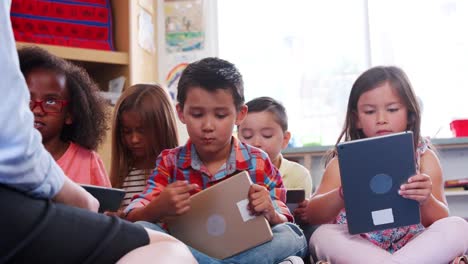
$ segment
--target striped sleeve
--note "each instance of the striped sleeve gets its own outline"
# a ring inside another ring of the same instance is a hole
[[[132,211],[133,209],[143,207],[149,204],[154,198],[158,196],[168,183],[169,181],[169,171],[174,168],[169,168],[165,165],[168,163],[167,160],[171,158],[174,155],[166,155],[169,152],[163,151],[157,159],[156,163],[156,167],[152,174],[148,179],[145,187],[143,191],[139,194],[135,195],[129,205],[125,208],[124,212],[126,215]],[[170,161],[169,164],[175,163]]]
[[[136,169],[132,169],[129,173],[129,174],[125,179],[122,185],[122,189],[126,190],[125,191],[125,196],[122,202],[121,208],[125,209],[130,203],[132,198],[136,195],[137,195],[143,191],[144,191],[146,184],[146,177],[145,170]]]

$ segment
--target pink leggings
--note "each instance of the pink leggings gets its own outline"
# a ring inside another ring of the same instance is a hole
[[[319,227],[312,235],[309,246],[311,250],[315,250],[317,257],[321,260],[327,260],[333,264],[348,263],[399,263],[403,264],[424,263],[444,264],[448,263],[458,256],[468,253],[468,222],[459,217],[446,217],[435,222],[421,233],[408,242],[405,246],[393,254],[375,245],[366,239],[358,235],[349,235],[347,225],[331,224],[325,224]]]

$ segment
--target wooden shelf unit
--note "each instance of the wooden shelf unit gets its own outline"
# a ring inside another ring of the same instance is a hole
[[[113,34],[115,51],[109,51],[88,49],[31,43],[17,42],[17,49],[29,45],[37,45],[47,50],[57,56],[74,62],[86,68],[93,79],[99,83],[101,90],[107,90],[107,84],[109,80],[124,75],[126,78],[126,87],[135,83],[148,82],[157,82],[157,57],[155,53],[150,53],[142,49],[138,44],[138,29],[139,31],[138,18],[143,9],[139,6],[138,1],[128,0],[111,0],[113,23]],[[155,4],[151,13],[156,32],[156,26],[157,3]],[[154,43],[157,43],[157,33],[154,33]]]
[[[67,47],[54,45],[38,44],[22,42],[17,42],[16,45],[18,49],[28,46],[35,45],[47,50],[54,55],[68,60],[95,63],[125,65],[129,65],[129,57],[127,52],[109,51],[88,49],[71,47]]]

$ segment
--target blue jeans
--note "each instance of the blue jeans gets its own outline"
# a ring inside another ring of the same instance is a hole
[[[267,264],[272,264],[280,262],[289,256],[293,256],[305,257],[307,252],[307,242],[301,229],[297,225],[290,223],[285,223],[272,226],[273,240],[255,247],[223,260],[216,259],[188,246],[192,253],[199,263],[204,264],[217,264],[221,263],[238,264],[244,263]],[[168,232],[158,224],[142,221],[135,222],[150,229],[166,233]]]

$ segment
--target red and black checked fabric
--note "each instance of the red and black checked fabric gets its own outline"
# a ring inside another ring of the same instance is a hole
[[[105,50],[114,50],[113,39],[111,6],[109,0],[13,0],[11,8],[11,19],[16,41],[20,41],[36,43],[67,46],[96,49]]]

